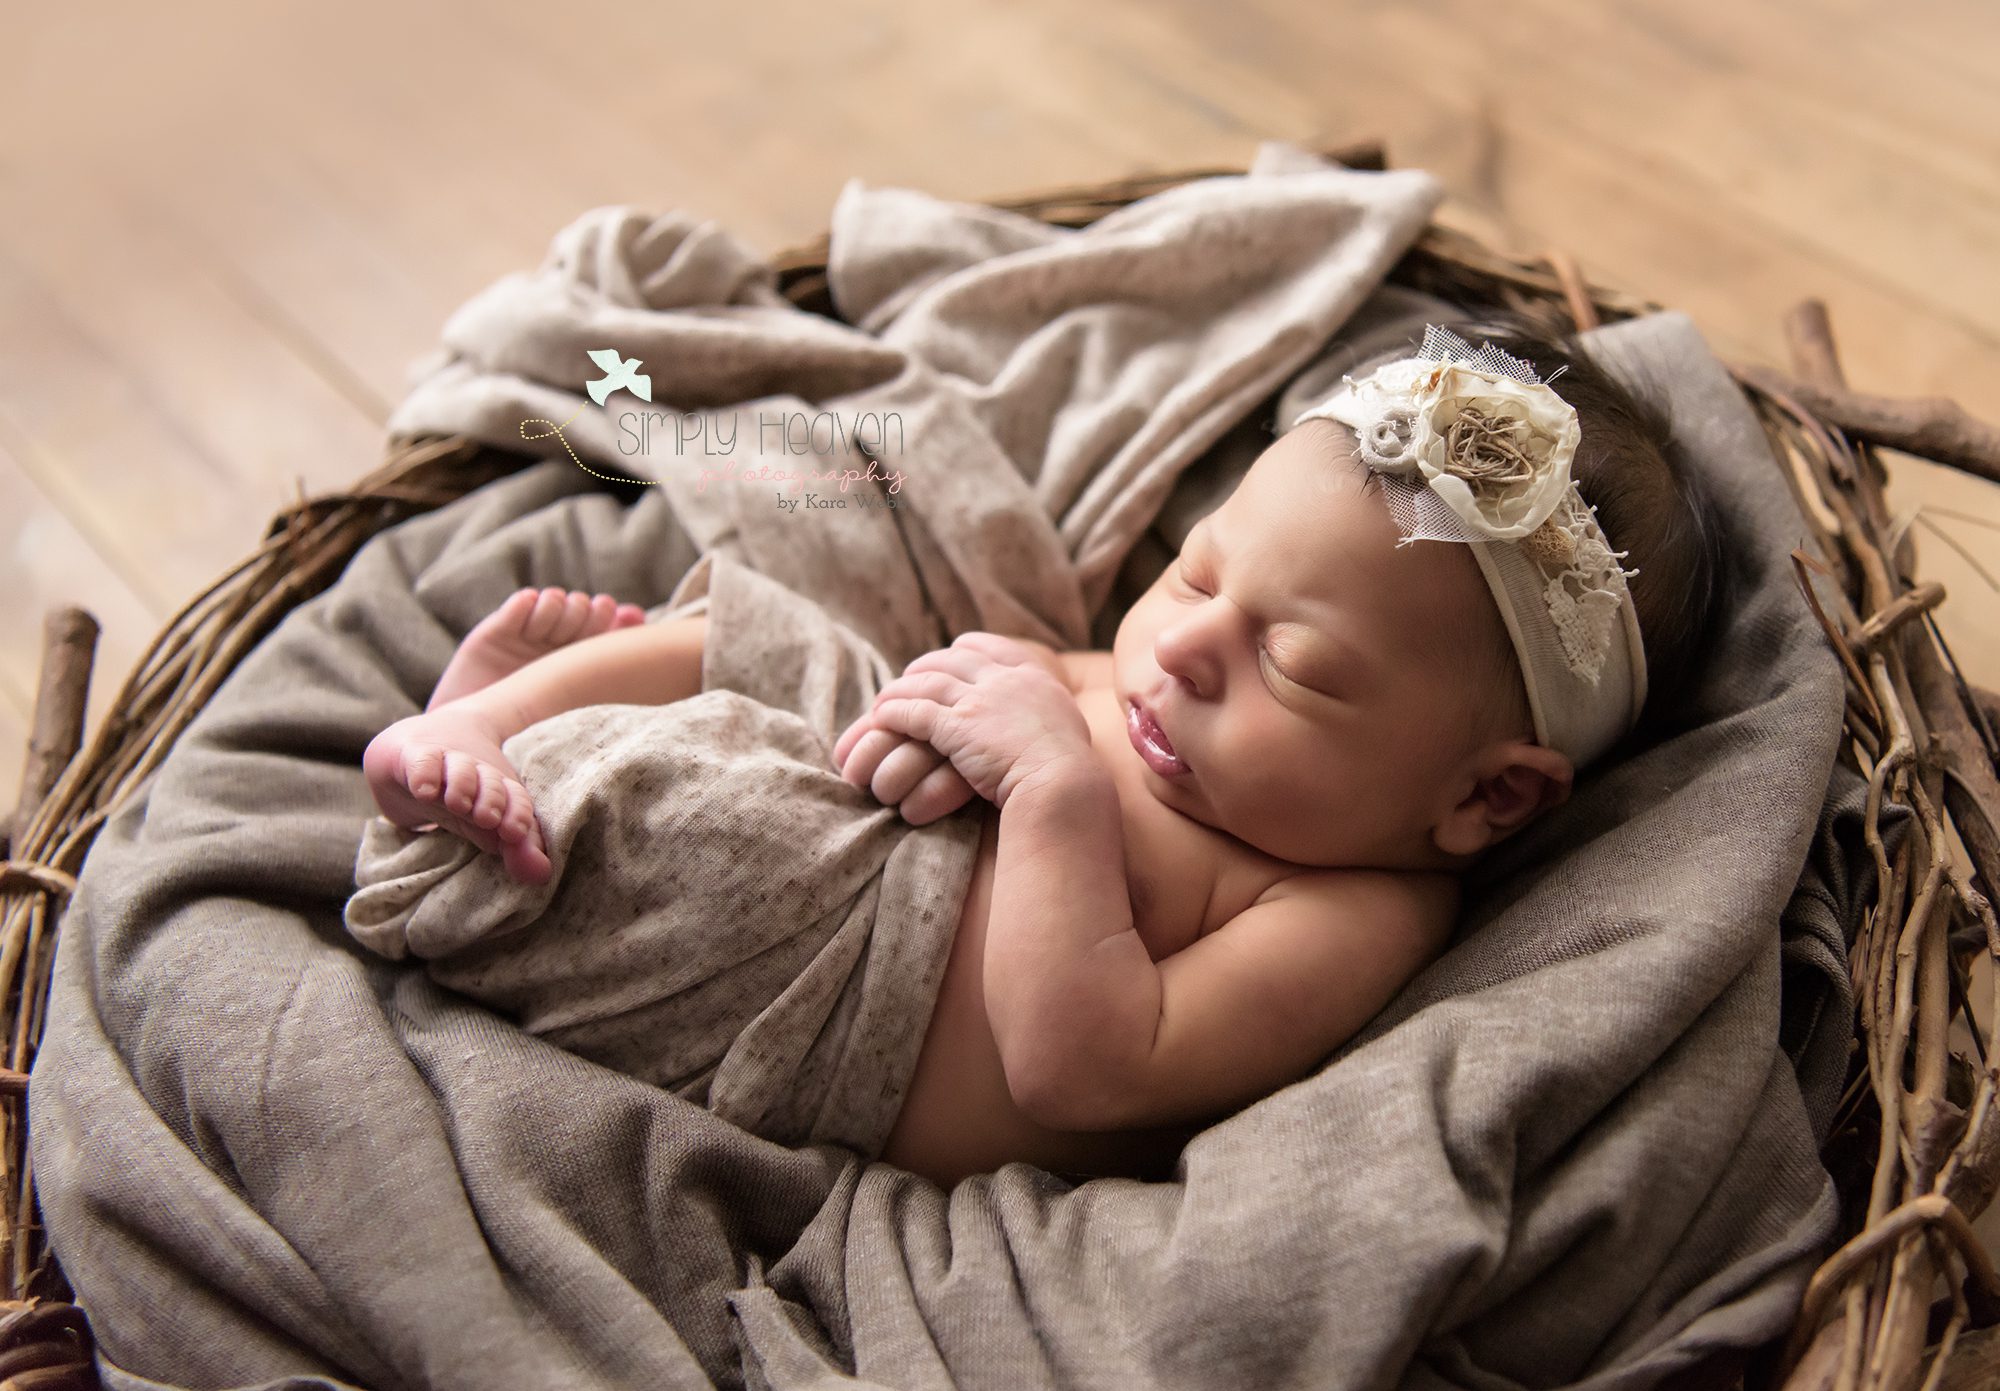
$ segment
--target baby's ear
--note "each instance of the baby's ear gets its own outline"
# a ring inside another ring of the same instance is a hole
[[[1479,854],[1567,800],[1574,782],[1574,767],[1566,756],[1530,741],[1516,739],[1497,742],[1483,750],[1474,762],[1472,788],[1433,829],[1433,840],[1444,853],[1455,855]]]

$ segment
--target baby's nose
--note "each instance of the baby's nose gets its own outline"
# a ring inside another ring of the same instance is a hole
[[[1155,642],[1156,661],[1164,673],[1187,686],[1191,694],[1210,696],[1220,687],[1220,665],[1215,650],[1213,634],[1199,625],[1185,621],[1162,630]]]

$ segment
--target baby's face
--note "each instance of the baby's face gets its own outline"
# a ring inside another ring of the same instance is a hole
[[[1114,682],[1148,785],[1163,803],[1280,859],[1310,866],[1422,867],[1437,864],[1429,830],[1471,787],[1463,768],[1477,744],[1474,721],[1487,671],[1476,623],[1505,631],[1469,547],[1425,540],[1404,547],[1376,483],[1350,451],[1347,433],[1329,422],[1311,420],[1267,447],[1229,500],[1192,530],[1181,552],[1121,622],[1113,647]],[[1151,721],[1164,735],[1171,753],[1153,742]]]

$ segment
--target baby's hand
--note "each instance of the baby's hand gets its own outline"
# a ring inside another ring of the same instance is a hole
[[[925,825],[960,809],[977,795],[953,765],[928,744],[876,724],[872,710],[854,721],[840,736],[833,753],[834,764],[848,783],[869,788],[884,805],[896,805],[906,822],[914,826]]]
[[[393,723],[371,742],[363,758],[369,786],[383,815],[397,825],[414,830],[434,821],[486,852],[500,854],[509,876],[530,887],[547,882],[552,869],[530,798],[517,773],[501,751],[495,729],[481,716],[458,702]]]
[[[975,632],[960,635],[951,647],[923,655],[880,691],[869,717],[874,726],[925,741],[946,757],[975,792],[1003,808],[1012,791],[1029,777],[1091,753],[1090,730],[1072,690],[1045,666],[1030,647],[1016,640],[991,633]]]

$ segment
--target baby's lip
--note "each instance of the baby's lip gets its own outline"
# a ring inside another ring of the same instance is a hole
[[[1149,766],[1165,777],[1177,777],[1191,772],[1186,760],[1178,755],[1169,736],[1157,716],[1144,702],[1134,698],[1129,701],[1127,717],[1128,733],[1136,750]]]

